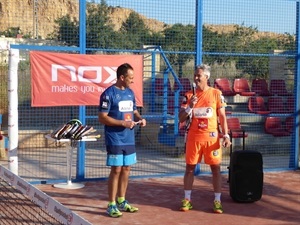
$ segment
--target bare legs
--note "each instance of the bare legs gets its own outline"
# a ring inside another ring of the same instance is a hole
[[[221,181],[220,165],[211,165],[210,168],[211,166],[212,176],[212,180],[213,188],[215,193],[221,193],[221,185],[222,179]]]
[[[112,166],[111,169],[108,182],[108,193],[109,201],[111,202],[116,201],[117,193],[118,195],[118,197],[125,197],[127,189],[129,177],[129,175],[131,167],[129,166],[124,166],[120,167]]]
[[[194,170],[196,165],[194,165],[186,164],[186,168],[184,176],[184,190],[192,190],[194,179]]]
[[[212,173],[212,182],[213,188],[215,193],[221,193],[221,178],[220,169],[220,165],[212,165],[210,166]],[[184,176],[184,190],[192,190],[193,186],[194,178],[194,170],[196,165],[191,165],[187,164],[186,166],[186,170]]]

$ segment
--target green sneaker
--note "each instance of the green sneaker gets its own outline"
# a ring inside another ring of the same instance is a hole
[[[116,217],[121,217],[122,215],[122,214],[119,210],[116,205],[108,205],[107,210],[108,211],[106,211],[109,216],[111,217],[118,218]]]
[[[122,201],[124,202],[118,203],[117,203],[119,210],[127,212],[129,212],[133,213],[138,211],[139,209],[130,205],[127,200]]]
[[[182,200],[182,205],[180,209],[180,211],[184,211],[184,212],[192,209],[193,207],[191,201],[190,201],[186,199]]]
[[[223,212],[223,210],[222,205],[220,201],[216,201],[215,199],[213,206],[213,211],[216,213],[222,214]]]

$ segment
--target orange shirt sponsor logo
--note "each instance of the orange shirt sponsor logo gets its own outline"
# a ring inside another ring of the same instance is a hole
[[[218,129],[217,110],[221,108],[226,106],[222,93],[218,90],[213,88],[209,88],[208,90],[201,92],[198,90],[196,94],[199,100],[194,107],[193,112],[191,126],[190,124],[188,135],[199,136],[204,137],[203,141],[207,140],[211,137],[210,133],[217,132]],[[187,107],[193,94],[190,90],[186,95],[187,99],[182,103],[181,107]]]

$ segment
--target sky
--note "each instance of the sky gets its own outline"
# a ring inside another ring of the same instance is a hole
[[[207,24],[235,24],[255,27],[260,31],[267,31],[279,33],[285,33],[296,34],[296,4],[297,0],[203,0],[203,21]],[[129,8],[149,18],[155,19],[170,24],[180,23],[185,24],[195,24],[196,5],[196,0],[106,0],[107,5],[118,6],[125,8]]]

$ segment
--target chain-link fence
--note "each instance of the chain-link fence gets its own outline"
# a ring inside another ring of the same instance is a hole
[[[212,65],[210,86],[222,88],[217,82],[224,79],[233,95],[223,90],[227,103],[228,118],[237,118],[246,133],[245,138],[233,138],[233,149],[255,149],[264,154],[264,169],[286,169],[295,168],[298,155],[298,96],[299,88],[297,77],[298,72],[297,25],[298,1],[277,0],[255,1],[202,1],[198,0],[176,1],[128,1],[124,0],[96,1],[76,1],[36,0],[21,2],[13,0],[0,2],[0,45],[1,49],[0,60],[1,89],[0,94],[0,112],[2,116],[2,131],[5,135],[8,128],[8,92],[7,88],[8,70],[8,46],[19,49],[20,59],[18,70],[18,108],[19,142],[18,146],[19,174],[30,181],[47,181],[65,179],[66,161],[66,150],[70,147],[65,143],[57,143],[44,137],[62,124],[73,118],[79,118],[85,123],[93,126],[102,137],[98,141],[78,144],[77,154],[74,154],[72,176],[78,180],[104,178],[108,176],[109,170],[106,166],[103,127],[97,120],[98,106],[75,106],[31,107],[31,72],[29,56],[30,51],[42,51],[98,55],[144,55],[143,77],[143,106],[139,109],[148,122],[147,127],[136,129],[138,164],[133,166],[132,176],[149,176],[183,174],[185,166],[183,155],[183,138],[177,118],[183,88],[189,88],[192,81],[195,64],[202,62]],[[222,171],[226,172],[229,161],[228,150],[224,149]],[[233,90],[240,77],[245,82],[242,86],[249,90]],[[268,120],[280,120],[275,126],[268,127]],[[208,167],[201,165],[200,172],[210,172]],[[283,86],[279,88],[277,82],[283,81]],[[255,88],[255,82],[259,83]]]

